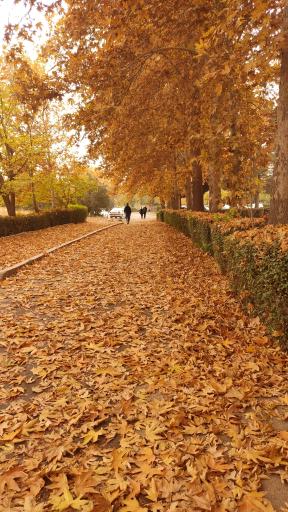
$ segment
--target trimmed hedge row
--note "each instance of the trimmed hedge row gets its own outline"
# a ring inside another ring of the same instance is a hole
[[[269,209],[265,208],[260,208],[256,209],[256,208],[251,209],[247,208],[240,208],[242,209],[237,209],[237,213],[240,217],[259,218],[264,216],[264,215],[268,216],[269,214]]]
[[[277,239],[270,243],[265,240],[257,245],[247,236],[241,238],[240,232],[244,230],[259,228],[259,240],[261,240],[261,230],[267,222],[262,218],[252,220],[245,218],[228,220],[223,217],[223,221],[216,215],[192,212],[177,212],[168,210],[159,212],[158,219],[167,223],[189,236],[198,247],[214,256],[222,271],[228,274],[233,291],[239,295],[243,304],[250,311],[253,306],[253,313],[259,316],[273,334],[288,348],[288,252],[282,250],[280,243]]]
[[[80,205],[72,205],[65,209],[58,209],[49,211],[45,211],[38,214],[21,215],[14,217],[0,217],[0,237],[17,234],[22,232],[31,231],[63,224],[74,223],[80,223],[85,221],[88,214],[88,210],[87,207]]]

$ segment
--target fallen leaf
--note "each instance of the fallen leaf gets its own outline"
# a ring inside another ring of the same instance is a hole
[[[123,500],[124,505],[125,506],[120,508],[119,512],[148,512],[148,509],[141,506],[140,505],[137,499],[136,498],[128,499],[130,498]]]
[[[20,489],[18,484],[16,480],[21,479],[25,479],[29,476],[25,473],[23,471],[15,469],[12,469],[8,471],[3,473],[0,477],[0,495],[4,493],[6,489],[7,490],[10,490],[19,491]]]

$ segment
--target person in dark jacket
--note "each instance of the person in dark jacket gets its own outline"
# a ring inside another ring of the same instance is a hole
[[[130,205],[127,203],[124,209],[125,216],[127,224],[129,224],[130,223],[130,219],[132,211]]]
[[[146,218],[147,211],[147,207],[145,206],[142,208],[144,219]]]
[[[139,211],[141,218],[142,219],[144,214],[142,206]]]

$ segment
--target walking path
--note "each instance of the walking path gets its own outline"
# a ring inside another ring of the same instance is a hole
[[[220,274],[213,259],[194,248],[190,240],[163,224],[143,221],[120,226],[61,250],[2,282],[0,288],[0,512],[17,511],[32,512],[74,510],[85,512],[181,512],[212,511],[269,512],[280,509],[288,499],[287,486],[280,482],[288,479],[288,423],[287,356],[268,338],[258,319],[246,318],[229,291],[226,279]]]
[[[50,248],[90,232],[98,228],[104,227],[114,222],[110,220],[99,217],[89,217],[85,223],[61,225],[34,231],[25,232],[5,237],[0,237],[0,270],[32,257]]]

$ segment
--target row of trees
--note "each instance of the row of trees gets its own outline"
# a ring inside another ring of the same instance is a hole
[[[101,207],[111,205],[105,187],[101,186],[94,170],[84,161],[78,158],[75,152],[75,134],[71,131],[67,133],[64,126],[63,109],[59,109],[58,93],[56,89],[50,86],[51,82],[43,71],[43,66],[30,62],[22,56],[19,60],[15,58],[10,62],[3,58],[1,62],[0,81],[0,196],[9,216],[16,216],[16,205],[32,208],[37,213],[41,206],[58,207],[65,207],[70,203],[80,201],[88,206],[89,210],[98,212]]]
[[[58,94],[77,94],[77,109],[70,117],[70,128],[83,127],[90,141],[90,157],[94,159],[101,155],[105,172],[114,182],[128,190],[157,195],[171,207],[178,207],[180,194],[185,189],[188,207],[197,210],[203,209],[203,191],[209,189],[211,211],[217,211],[221,201],[221,187],[229,191],[231,205],[237,205],[257,197],[263,178],[274,165],[274,181],[270,220],[275,223],[288,222],[288,173],[287,136],[288,124],[286,111],[288,102],[288,27],[287,0],[180,0],[117,0],[99,0],[96,5],[94,0],[59,0],[54,4],[59,8],[54,34],[44,49],[43,56],[54,63],[50,77]],[[276,106],[280,73],[280,95],[277,124]]]
[[[276,123],[276,106],[275,99],[279,75],[280,51],[285,52],[285,39],[279,37],[285,11],[284,0],[229,0],[193,1],[187,0],[143,1],[125,0],[117,2],[106,0],[98,1],[96,9],[93,0],[66,2],[66,8],[46,51],[56,59],[55,77],[81,94],[81,102],[73,123],[84,125],[91,143],[90,155],[94,158],[100,154],[104,156],[105,170],[112,179],[132,191],[141,189],[160,196],[172,206],[177,208],[180,192],[185,187],[188,206],[194,209],[203,209],[203,184],[209,185],[211,210],[217,210],[220,203],[221,187],[229,190],[231,204],[238,204],[257,195],[262,177],[268,171],[270,161],[276,159],[275,190],[271,221],[287,223],[287,186],[280,177],[281,159],[279,149],[273,153]]]

